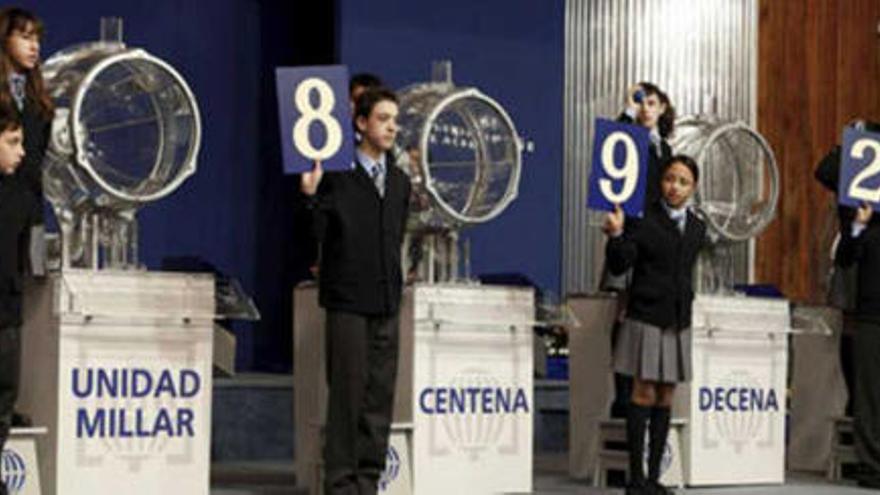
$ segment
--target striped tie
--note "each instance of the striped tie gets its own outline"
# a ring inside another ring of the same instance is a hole
[[[372,178],[377,190],[380,197],[384,197],[385,180],[385,173],[384,166],[380,163],[376,163],[372,169]]]

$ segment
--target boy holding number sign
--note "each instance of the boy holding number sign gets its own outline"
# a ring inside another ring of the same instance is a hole
[[[376,493],[378,480],[384,468],[391,422],[398,353],[399,306],[402,286],[401,251],[411,187],[409,179],[393,162],[391,151],[396,138],[398,105],[395,93],[383,88],[372,88],[364,92],[356,101],[354,121],[361,138],[357,146],[352,171],[324,174],[319,163],[302,176],[301,190],[308,197],[316,225],[315,232],[320,244],[319,296],[321,305],[326,309],[326,348],[329,391],[324,454],[325,494],[353,493],[358,494]]]

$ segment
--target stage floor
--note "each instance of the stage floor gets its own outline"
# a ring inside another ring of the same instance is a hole
[[[213,467],[211,495],[277,495],[306,494],[305,490],[297,490],[293,484],[294,479],[292,465],[269,463],[255,463]],[[866,495],[877,493],[877,491],[857,487],[850,482],[839,484],[831,484],[819,475],[800,473],[788,473],[786,485],[782,486],[761,486],[706,488],[679,490],[678,493],[692,495]],[[567,466],[567,458],[563,456],[542,456],[536,458],[536,465],[533,494],[538,495],[560,494],[615,495],[624,493],[621,489],[613,488],[600,489],[594,488],[585,482],[570,479],[565,473],[558,472],[558,466]]]

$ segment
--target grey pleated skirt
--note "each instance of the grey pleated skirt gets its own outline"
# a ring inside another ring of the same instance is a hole
[[[691,328],[677,330],[673,327],[664,329],[642,322],[629,319],[625,319],[619,331],[613,357],[614,370],[619,373],[643,380],[664,383],[676,383],[689,381],[692,375],[691,364]]]

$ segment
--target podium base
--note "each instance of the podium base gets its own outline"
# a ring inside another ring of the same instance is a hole
[[[6,485],[11,494],[20,495],[42,495],[37,452],[37,438],[47,434],[47,428],[13,428],[0,457],[0,478]]]

